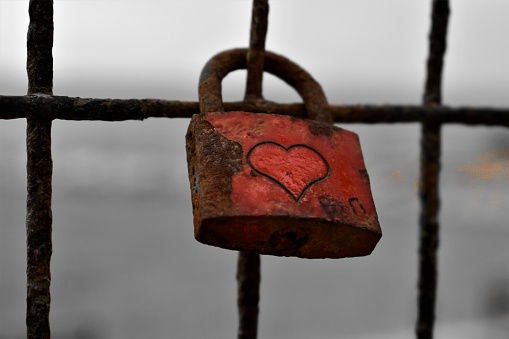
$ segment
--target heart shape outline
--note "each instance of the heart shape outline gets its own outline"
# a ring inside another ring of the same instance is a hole
[[[256,144],[250,149],[246,156],[247,162],[251,169],[258,174],[267,178],[282,188],[295,200],[293,201],[299,202],[305,194],[309,188],[315,184],[328,178],[330,174],[330,166],[323,155],[322,155],[317,151],[309,146],[302,144],[296,144],[286,147],[278,143],[271,141],[264,141]],[[251,162],[251,157],[254,150],[265,145],[274,145],[284,150],[286,154],[289,154],[291,150],[297,148],[302,147],[312,152],[321,159],[326,170],[324,174],[316,177],[311,180],[303,187],[298,195],[297,195],[280,180],[271,175],[271,174],[259,169]]]

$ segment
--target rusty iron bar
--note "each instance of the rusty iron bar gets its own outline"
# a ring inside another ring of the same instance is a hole
[[[423,100],[425,105],[441,105],[441,95],[442,73],[444,62],[444,57],[446,50],[446,41],[448,21],[450,11],[448,0],[432,0],[431,29],[429,36],[429,53],[427,61],[427,75]]]
[[[245,96],[244,101],[255,101],[263,98],[262,89],[264,65],[265,47],[266,36],[268,27],[268,19],[269,7],[268,0],[253,0],[250,39],[249,49],[247,55],[247,78]]]
[[[243,252],[239,252],[237,270],[238,296],[237,307],[238,305],[239,322],[237,335],[239,339],[253,339],[257,337],[259,306],[258,304],[260,291],[259,290],[261,273],[260,272],[261,259],[259,254]],[[246,55],[247,71],[246,89],[245,94],[244,101],[263,101],[262,90],[265,54],[265,44],[268,25],[268,15],[269,9],[268,0],[253,0],[249,48]]]
[[[423,120],[421,128],[421,176],[419,192],[421,204],[421,210],[419,222],[420,226],[418,298],[418,311],[415,331],[417,339],[432,339],[434,326],[438,275],[439,216],[439,210],[440,204],[438,188],[439,184],[441,137],[441,125],[438,120],[427,117]],[[441,103],[441,93],[442,73],[446,48],[447,27],[450,10],[448,0],[432,0],[431,23],[431,31],[429,37],[429,54],[427,62],[427,75],[423,99],[423,107],[439,107]]]
[[[51,208],[52,182],[51,130],[52,120],[34,114],[27,118],[27,210],[26,222],[27,242],[27,310],[26,314],[27,338],[32,339],[45,339],[50,338],[50,331],[49,316],[51,299],[50,290],[51,275],[50,268],[50,263],[52,252],[52,212]],[[53,41],[53,0],[30,0],[29,5],[29,12],[30,20],[27,37],[27,57],[28,95],[52,95],[53,67],[52,51]]]
[[[305,104],[308,118],[328,123],[332,123],[332,118],[330,114],[330,108],[320,85],[310,74],[298,65],[286,58],[280,55],[265,51],[264,71],[272,74],[279,78],[295,89],[303,99]],[[247,49],[233,49],[221,52],[211,58],[206,64],[201,72],[199,88],[200,112],[224,112],[221,89],[221,80],[230,72],[240,69],[245,69],[247,65],[246,59]]]
[[[259,289],[261,277],[260,270],[260,255],[255,253],[239,252],[237,271],[238,295],[238,300],[237,300],[239,315],[239,320],[238,339],[252,339],[257,337],[257,330],[259,307]]]
[[[143,120],[149,118],[189,118],[199,113],[199,103],[156,99],[102,99],[59,96],[0,96],[0,119],[12,119],[27,118],[35,116],[51,119],[78,121],[82,120],[107,121]],[[335,123],[413,123],[420,122],[427,118],[431,118],[442,123],[459,123],[469,125],[488,125],[509,127],[509,109],[503,108],[473,107],[462,107],[456,108],[444,106],[428,107],[409,105],[330,105]],[[240,102],[224,102],[225,111],[247,111],[252,112],[281,114],[299,117],[306,117],[306,110],[302,103],[282,104],[265,101],[261,102]]]
[[[52,252],[52,212],[51,207],[52,185],[51,179],[52,175],[51,140],[51,120],[31,118],[27,121],[27,212],[26,222],[27,242],[27,308],[26,321],[28,338],[50,338],[49,315],[51,298],[50,293],[50,285],[51,281],[50,264]]]
[[[419,186],[419,192],[421,204],[421,210],[419,222],[420,226],[419,267],[418,294],[418,311],[416,329],[416,334],[418,339],[429,339],[433,338],[433,331],[435,316],[436,293],[438,276],[437,268],[438,264],[439,224],[438,216],[439,206],[438,184],[439,179],[441,138],[440,135],[440,124],[430,119],[421,125],[421,170]]]

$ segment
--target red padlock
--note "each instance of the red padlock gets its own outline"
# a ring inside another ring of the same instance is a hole
[[[193,115],[186,137],[189,176],[192,196],[195,232],[195,238],[202,243],[229,249],[281,256],[295,256],[305,258],[337,258],[369,255],[382,237],[357,134],[334,126],[329,107],[320,85],[302,68],[282,57],[266,51],[265,70],[279,77],[294,87],[303,98],[309,119],[272,114],[237,112],[224,113],[221,96],[221,81],[229,72],[246,67],[246,50],[232,50],[217,55],[209,61],[202,72],[200,80],[200,115]]]

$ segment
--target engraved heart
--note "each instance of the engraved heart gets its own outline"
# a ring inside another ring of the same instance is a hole
[[[287,148],[275,142],[264,142],[254,145],[247,155],[247,162],[256,173],[266,177],[289,193],[295,201],[299,201],[310,187],[314,184],[327,178],[330,171],[328,163],[322,155],[315,150],[308,146],[299,144],[293,145]]]

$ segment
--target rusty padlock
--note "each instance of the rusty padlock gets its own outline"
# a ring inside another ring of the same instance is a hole
[[[193,208],[195,238],[202,243],[228,249],[280,256],[295,256],[305,258],[337,258],[369,255],[382,237],[357,134],[334,126],[329,107],[321,87],[308,73],[286,58],[267,52],[265,56],[265,71],[273,74],[294,87],[304,100],[309,120],[274,114],[240,112],[236,111],[225,113],[222,106],[221,81],[230,71],[246,68],[246,49],[237,49],[218,54],[208,62],[201,73],[199,93],[201,114],[193,116],[186,137],[187,157]]]

